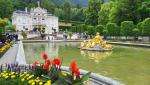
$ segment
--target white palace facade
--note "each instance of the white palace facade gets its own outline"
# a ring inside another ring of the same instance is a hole
[[[12,19],[12,24],[16,26],[16,30],[19,31],[37,31],[44,30],[46,34],[51,34],[55,31],[56,32],[58,32],[59,28],[58,23],[58,17],[54,16],[53,15],[48,13],[47,10],[40,7],[38,3],[38,7],[34,8],[31,8],[29,12],[26,7],[25,10],[26,11],[22,11],[18,10],[13,12]]]

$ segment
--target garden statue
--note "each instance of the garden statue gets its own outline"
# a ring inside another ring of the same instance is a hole
[[[97,32],[95,37],[93,39],[89,39],[88,42],[84,41],[85,42],[81,42],[80,48],[84,50],[88,50],[101,51],[105,51],[112,50],[112,45],[106,43],[106,41],[105,41],[101,38],[100,33]]]
[[[100,33],[97,32],[95,38],[94,39],[96,44],[100,43],[102,40],[101,36],[100,38]]]

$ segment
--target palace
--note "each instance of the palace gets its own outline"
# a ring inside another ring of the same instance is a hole
[[[48,13],[46,9],[44,9],[39,6],[39,1],[38,3],[38,7],[34,8],[31,8],[30,11],[26,8],[25,7],[25,11],[22,11],[18,10],[13,12],[12,19],[12,24],[16,26],[16,30],[21,31],[40,31],[44,30],[44,32],[48,34],[52,34],[54,31],[57,32],[58,32],[59,28],[58,23],[58,17],[54,16],[53,15]]]

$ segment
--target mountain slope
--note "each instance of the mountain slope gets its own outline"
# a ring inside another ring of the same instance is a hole
[[[88,0],[70,0],[72,5],[75,6],[78,4],[80,4],[82,6],[87,6],[88,4]],[[61,5],[66,1],[64,0],[53,0],[53,2],[57,5]],[[104,2],[107,2],[111,0],[109,0],[104,0]]]
[[[88,2],[88,0],[71,0],[72,4],[75,5],[80,4],[82,6],[87,6]]]

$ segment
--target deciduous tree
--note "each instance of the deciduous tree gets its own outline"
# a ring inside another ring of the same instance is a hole
[[[13,12],[13,5],[11,0],[0,0],[0,18],[5,18],[10,17]]]
[[[114,7],[114,2],[110,1],[112,2],[109,2],[102,4],[100,11],[98,13],[98,17],[99,15],[98,19],[98,23],[104,25],[106,25],[109,21],[109,16],[113,7]]]
[[[93,25],[97,25],[98,23],[98,13],[101,7],[102,1],[100,0],[88,0],[88,7],[86,11],[86,21],[85,19],[86,24]]]
[[[64,2],[63,8],[64,14],[64,20],[69,21],[71,18],[71,3],[67,0]]]
[[[115,6],[112,10],[111,14],[110,15],[110,21],[118,24],[119,26],[121,22],[124,21],[133,21],[134,24],[137,24],[140,20],[140,14],[138,10],[139,7],[142,1],[140,0],[116,0],[115,2]]]

